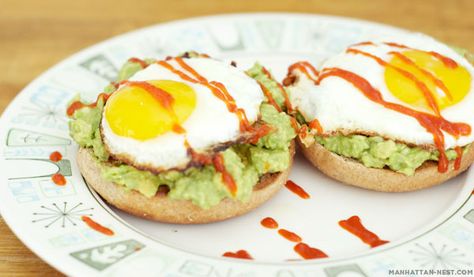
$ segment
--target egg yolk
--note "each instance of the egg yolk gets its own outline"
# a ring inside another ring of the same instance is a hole
[[[460,102],[469,92],[471,83],[471,77],[468,71],[463,67],[459,65],[455,66],[445,64],[442,60],[427,52],[415,50],[408,50],[399,53],[412,61],[410,62],[394,54],[389,64],[413,75],[415,79],[423,83],[430,92],[440,110]],[[384,75],[386,84],[391,93],[400,100],[412,106],[432,111],[422,91],[412,79],[405,76],[394,68],[390,66],[386,68]]]
[[[121,88],[117,91],[108,99],[105,111],[105,117],[110,127],[115,134],[120,136],[127,137],[139,140],[145,140],[153,138],[172,130],[174,130],[175,126],[180,126],[191,114],[195,108],[196,104],[196,95],[193,89],[185,83],[168,80],[159,80],[155,81],[147,81],[147,83],[164,91],[172,97],[171,109],[167,108],[164,104],[151,93],[140,86],[128,85]]]

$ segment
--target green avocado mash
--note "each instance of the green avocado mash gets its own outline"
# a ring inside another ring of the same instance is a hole
[[[272,97],[275,101],[280,107],[283,107],[285,102],[285,98],[283,94],[281,92],[277,82],[273,79],[268,77],[267,75],[263,73],[263,68],[260,64],[256,63],[252,68],[247,71],[247,74],[259,82],[268,89]]]
[[[256,145],[248,144],[237,144],[222,152],[226,169],[232,175],[237,186],[237,192],[234,197],[222,181],[221,173],[216,172],[213,166],[207,166],[200,168],[193,167],[183,172],[171,170],[156,174],[147,171],[139,170],[132,166],[124,164],[110,164],[109,156],[104,146],[100,135],[99,126],[104,105],[103,101],[99,101],[96,107],[92,108],[86,107],[75,112],[69,124],[71,137],[82,147],[91,148],[98,162],[102,168],[103,177],[107,180],[123,186],[128,190],[135,190],[148,197],[154,197],[160,185],[167,185],[169,189],[168,198],[189,200],[203,208],[208,208],[217,204],[224,198],[234,198],[244,202],[248,200],[259,177],[267,173],[277,172],[288,168],[290,161],[289,145],[296,135],[291,124],[290,117],[283,112],[279,113],[274,107],[266,103],[260,105],[261,120],[271,126],[273,131],[259,140]],[[262,80],[263,85],[271,92],[278,104],[283,105],[284,100],[274,81],[264,75],[261,66],[257,64],[246,73],[256,79]],[[119,80],[127,79],[141,69],[137,64],[127,62],[119,72]],[[113,91],[113,86],[106,87],[107,92]]]
[[[417,147],[410,147],[405,144],[396,142],[392,140],[387,140],[378,136],[369,137],[361,135],[351,135],[347,136],[339,135],[334,135],[329,137],[315,136],[315,140],[328,150],[337,154],[357,160],[368,167],[377,168],[383,168],[386,166],[395,171],[409,176],[413,175],[416,169],[426,161],[431,160],[438,161],[439,151],[430,151]],[[449,160],[454,160],[457,156],[456,152],[451,149],[445,152]]]

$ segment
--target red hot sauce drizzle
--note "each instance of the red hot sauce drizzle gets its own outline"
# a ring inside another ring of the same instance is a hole
[[[348,231],[354,235],[358,237],[365,243],[369,245],[373,248],[384,244],[390,242],[388,241],[382,240],[375,234],[364,227],[361,222],[359,216],[353,216],[348,219],[339,221],[339,225],[344,229]]]
[[[213,160],[211,155],[204,154],[196,152],[189,144],[189,143],[186,139],[184,143],[188,152],[191,157],[192,161],[199,165],[208,165],[212,164],[212,160]]]
[[[92,108],[96,107],[99,100],[101,99],[105,102],[106,102],[110,95],[105,93],[100,93],[97,98],[97,99],[94,103],[88,104],[84,104],[83,102],[79,101],[75,101],[72,103],[70,105],[67,109],[66,114],[70,117],[74,115],[75,111],[87,107]]]
[[[261,223],[262,226],[271,229],[277,229],[279,225],[278,225],[277,221],[270,217],[265,217],[267,218],[262,219],[260,223]]]
[[[293,111],[292,105],[287,92],[286,91],[282,86],[280,83],[276,82],[279,89],[284,97],[285,105],[289,113]],[[262,67],[262,70],[265,75],[270,79],[273,79],[269,71],[264,67]]]
[[[446,155],[444,147],[444,136],[442,130],[456,137],[469,135],[471,132],[471,128],[468,124],[462,123],[454,123],[450,122],[439,115],[434,115],[418,111],[395,103],[387,102],[383,99],[382,94],[376,89],[364,78],[352,72],[337,68],[327,68],[320,76],[317,83],[319,83],[327,77],[334,76],[341,78],[351,83],[363,93],[369,99],[387,108],[415,118],[425,129],[433,135],[434,141],[439,153],[438,172],[447,172],[449,162]]]
[[[286,239],[292,242],[296,243],[293,249],[298,254],[305,259],[314,259],[328,257],[324,252],[316,248],[311,247],[305,243],[302,242],[302,238],[294,232],[289,231],[285,229],[278,229],[279,234]],[[271,229],[276,229],[278,228],[278,224],[274,219],[270,217],[265,217],[267,218],[262,219],[260,223],[264,227]]]
[[[240,130],[250,132],[254,131],[249,121],[248,120],[244,110],[240,108],[238,108],[233,98],[229,93],[226,88],[222,83],[214,81],[211,81],[210,84],[220,89],[228,99],[227,101],[232,107],[230,111],[236,114],[239,119],[240,123]]]
[[[439,53],[434,51],[426,51],[412,48],[402,44],[391,42],[385,42],[383,43],[389,46],[404,49],[408,49],[415,50],[426,53],[431,55],[442,62],[446,67],[450,68],[454,68],[458,67],[458,65],[454,60]]]
[[[415,118],[425,129],[433,135],[435,145],[439,152],[438,172],[447,172],[449,162],[446,155],[444,147],[444,131],[455,137],[470,135],[471,131],[471,127],[467,124],[450,122],[442,117],[438,106],[431,92],[424,83],[409,72],[398,67],[392,65],[376,56],[358,49],[348,48],[345,52],[350,53],[363,55],[372,59],[382,66],[386,67],[390,67],[398,72],[404,77],[413,81],[423,94],[426,102],[435,114],[433,115],[415,110],[395,103],[387,102],[383,99],[382,94],[376,89],[364,78],[352,72],[338,68],[326,68],[322,73],[312,70],[312,73],[318,78],[314,78],[308,73],[307,67],[315,69],[307,62],[299,62],[294,64],[289,67],[288,72],[298,69],[310,79],[314,81],[316,85],[329,76],[334,76],[342,78],[351,83],[363,93],[369,99],[387,108]],[[452,99],[452,96],[445,84],[431,73],[419,67],[410,59],[401,53],[397,52],[389,52],[398,57],[405,63],[414,66],[435,83],[445,94],[448,98]],[[414,49],[431,55],[445,64],[448,68],[455,68],[458,66],[455,61],[436,52],[432,51],[426,51]],[[404,45],[392,42],[383,42],[389,46],[404,49],[413,49]],[[315,121],[310,127],[314,128],[319,132],[323,132],[319,122]],[[303,126],[299,131],[300,138],[306,137],[307,127]],[[370,45],[375,45],[373,42],[367,41],[350,46],[352,47]],[[455,169],[460,168],[462,152],[455,163]]]
[[[365,42],[361,42],[354,44],[350,45],[350,47],[364,46],[369,45],[374,45],[374,43],[370,41],[363,41]]]
[[[301,242],[302,240],[300,236],[295,233],[285,229],[279,229],[278,232],[280,235],[290,241],[295,242]]]
[[[225,166],[224,164],[224,160],[222,154],[220,153],[213,158],[213,164],[217,172],[221,173],[223,182],[224,182],[233,196],[235,196],[237,192],[237,186],[231,174],[227,171]]]
[[[165,61],[158,61],[158,64],[164,67],[184,80],[194,83],[198,83],[205,86],[209,88],[217,98],[224,102],[230,112],[234,113],[238,117],[241,131],[252,133],[255,137],[254,138],[250,137],[249,141],[252,143],[258,140],[262,135],[266,135],[270,131],[267,126],[263,125],[259,127],[265,129],[263,130],[254,129],[248,120],[244,110],[238,107],[234,99],[223,84],[219,82],[213,81],[209,81],[190,66],[182,58],[178,57],[174,59],[181,67],[192,75],[192,77],[180,70],[175,68],[169,63]]]
[[[239,118],[240,126],[240,131],[252,131],[251,125],[248,120],[243,110],[237,107],[235,101],[225,88],[223,84],[216,82],[208,82],[207,79],[202,76],[198,73],[191,67],[181,58],[175,58],[179,65],[184,69],[194,76],[194,78],[179,70],[173,67],[172,65],[165,61],[158,61],[158,64],[164,67],[184,80],[194,83],[198,83],[203,85],[207,87],[212,91],[214,95],[226,104],[227,108],[230,112],[235,114]]]
[[[214,95],[225,103],[229,111],[234,113],[238,116],[240,124],[240,129],[243,131],[247,131],[250,129],[250,125],[242,109],[242,113],[237,113],[238,110],[234,100],[227,92],[222,84],[216,82],[212,84],[207,81],[204,77],[200,75],[181,58],[174,58],[180,66],[192,74],[194,78],[175,68],[172,65],[165,61],[158,61],[158,64],[164,67],[184,80],[194,83],[198,83],[206,86],[212,91]],[[237,186],[231,174],[225,168],[223,156],[219,154],[213,157],[195,152],[186,141],[185,145],[190,153],[193,160],[194,161],[204,165],[213,164],[217,172],[221,173],[223,182],[227,187],[231,193],[231,194],[235,196],[237,192]]]
[[[53,183],[59,186],[63,186],[66,185],[67,181],[65,177],[61,174],[60,173],[56,173],[51,176],[51,181],[52,179]],[[56,163],[62,160],[62,155],[60,152],[56,151],[55,151],[50,154],[49,158],[51,161]]]
[[[194,83],[199,83],[209,88],[213,93],[217,97],[225,103],[229,111],[236,114],[239,120],[240,130],[251,134],[248,138],[249,143],[257,143],[260,138],[274,130],[268,125],[261,125],[256,129],[249,122],[243,109],[237,107],[235,101],[223,84],[215,81],[208,81],[191,67],[181,58],[177,57],[175,59],[179,65],[193,76],[192,77],[182,71],[175,68],[166,61],[157,61],[157,63],[177,75],[184,80]],[[226,169],[224,165],[223,158],[220,154],[213,156],[198,153],[194,151],[186,140],[185,145],[191,155],[194,162],[203,165],[213,164],[217,171],[222,174],[223,181],[229,189],[232,194],[236,196],[237,188],[236,184],[231,175]],[[172,106],[174,99],[169,93],[145,81],[130,81],[126,80],[116,84],[115,85],[117,89],[120,85],[134,86],[143,89],[152,95],[170,114],[175,122],[178,121]],[[101,93],[98,97],[96,102],[89,104],[85,104],[79,101],[72,103],[67,110],[67,115],[72,116],[76,110],[86,107],[96,107],[99,98],[106,102],[110,94]],[[186,133],[185,129],[177,123],[175,123],[171,129],[177,133]],[[137,58],[130,58],[129,62],[139,63],[142,68],[149,66],[146,62]],[[289,102],[286,91],[280,86],[285,96],[285,101]],[[264,74],[269,74],[267,70]],[[208,57],[206,54],[202,57]],[[174,59],[170,57],[168,60]],[[58,183],[63,183],[59,180]]]
[[[456,146],[455,149],[454,149],[457,155],[457,156],[454,163],[454,168],[455,170],[459,170],[460,169],[462,160],[463,152],[462,148],[458,146]]]
[[[136,87],[140,88],[144,90],[152,96],[168,113],[172,118],[174,122],[172,129],[175,133],[181,134],[185,133],[185,129],[177,123],[178,121],[176,114],[173,108],[174,99],[173,96],[164,90],[145,81],[124,81],[120,84],[131,87]]]
[[[260,82],[258,82],[262,90],[262,91],[266,97],[269,103],[279,112],[283,111],[281,109],[274,99],[270,91]]]
[[[223,101],[229,111],[238,117],[239,121],[240,130],[251,134],[248,139],[248,142],[253,143],[257,143],[260,138],[272,131],[271,127],[267,125],[262,125],[258,128],[253,127],[248,120],[244,110],[238,107],[234,99],[222,83],[214,81],[208,81],[204,76],[200,75],[197,71],[187,64],[183,58],[178,57],[173,59],[179,64],[179,66],[190,74],[190,75],[174,67],[166,61],[158,61],[157,63],[186,81],[203,85],[210,89],[215,96],[222,101]],[[222,174],[223,181],[226,185],[231,193],[235,196],[237,192],[237,186],[231,174],[225,169],[223,156],[219,154],[209,158],[207,155],[196,153],[186,142],[186,146],[192,157],[193,161],[206,165],[212,163],[217,171]]]
[[[151,95],[152,95],[155,100],[170,114],[172,118],[175,123],[172,127],[172,131],[180,134],[185,133],[185,129],[177,123],[178,121],[177,117],[172,107],[174,100],[173,96],[164,90],[149,83],[145,81],[131,81],[125,80],[115,84],[116,89],[121,85],[133,87],[138,87],[144,90]],[[97,102],[101,99],[106,103],[111,94],[101,93],[97,98],[96,102],[89,104],[85,104],[79,101],[75,101],[68,107],[67,112],[67,116],[72,116],[76,110],[81,109],[85,107],[93,108],[97,106]],[[135,58],[132,58],[128,61],[136,62],[140,59]],[[142,62],[146,64],[143,60]]]
[[[211,155],[198,153],[190,146],[188,141],[186,139],[184,143],[193,162],[199,165],[208,165],[212,164],[217,172],[221,173],[223,182],[227,187],[233,196],[235,196],[237,192],[237,186],[231,174],[227,170],[224,163],[224,159],[221,152],[213,156]]]
[[[110,229],[101,225],[88,216],[82,216],[81,218],[83,222],[84,222],[92,229],[105,235],[109,236],[113,236],[114,234],[114,232]]]
[[[65,177],[61,174],[59,173],[55,173],[57,174],[53,174],[51,178],[54,184],[59,185],[57,186],[62,186],[66,185],[67,181]]]
[[[297,120],[293,117],[290,117],[290,119],[291,125],[295,133],[298,134],[299,131],[298,124]]]
[[[310,197],[310,195],[301,187],[294,182],[290,180],[287,180],[285,187],[300,197],[304,199],[309,199]]]
[[[58,162],[62,160],[62,154],[60,152],[56,151],[55,151],[50,154],[49,159],[53,162]]]
[[[303,259],[315,259],[328,257],[328,255],[319,249],[311,247],[305,243],[301,242],[294,246],[294,251],[300,255]]]
[[[323,129],[318,119],[312,119],[314,120],[310,121],[308,125],[310,129],[314,129],[316,130],[318,134],[323,134]]]
[[[423,93],[425,100],[430,107],[436,115],[440,115],[439,108],[434,97],[428,87],[411,73],[398,67],[392,65],[378,57],[369,53],[356,49],[350,48],[345,52],[355,54],[359,54],[370,58],[376,61],[380,65],[385,67],[389,67],[395,70],[401,74],[406,78],[414,82],[419,89]]]
[[[302,125],[300,129],[298,131],[298,135],[303,139],[307,137],[308,127],[307,125]]]
[[[252,260],[253,259],[251,255],[245,250],[239,250],[235,252],[226,252],[221,256],[233,258],[246,259]]]
[[[442,90],[447,97],[451,100],[453,99],[451,94],[448,89],[442,81],[434,76],[432,73],[424,69],[419,66],[412,60],[403,54],[399,52],[398,52],[393,51],[388,53],[391,54],[397,57],[401,60],[406,64],[411,66],[415,68],[423,74],[432,80],[436,85],[438,87]]]
[[[134,57],[131,58],[127,61],[129,62],[139,64],[141,68],[145,69],[148,65],[144,60]]]
[[[315,69],[313,65],[306,61],[301,61],[291,65],[288,69],[288,74],[297,69],[301,71],[306,77],[316,83],[317,82],[317,78],[319,74],[319,72]],[[312,74],[312,76],[309,72],[309,70]]]
[[[385,44],[392,47],[404,49],[409,49],[409,47],[405,45],[393,42],[384,42],[384,44]],[[372,45],[374,45],[373,42]]]
[[[269,125],[264,124],[253,130],[252,135],[246,140],[250,143],[253,144],[257,144],[260,138],[261,138],[267,135],[276,129],[274,129],[274,128]]]
[[[458,64],[452,59],[442,55],[436,52],[432,51],[428,52],[426,52],[441,61],[443,62],[446,67],[453,69],[458,67]]]

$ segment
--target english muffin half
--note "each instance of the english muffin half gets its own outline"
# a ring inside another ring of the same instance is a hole
[[[327,175],[344,183],[373,190],[394,192],[409,191],[429,187],[443,182],[457,175],[468,168],[474,160],[474,151],[471,145],[474,140],[472,129],[474,122],[474,91],[473,84],[474,68],[468,60],[468,56],[424,35],[417,34],[363,42],[350,46],[342,52],[314,66],[308,62],[299,62],[292,65],[284,82],[291,95],[291,103],[295,109],[294,115],[301,126],[298,137],[298,141],[303,153],[309,161]]]
[[[285,113],[288,100],[286,92],[273,78],[265,68],[257,64],[246,72],[237,68],[234,63],[230,64],[193,52],[176,57],[169,57],[163,60],[142,60],[132,57],[120,71],[118,80],[107,87],[94,103],[85,104],[79,100],[73,101],[68,108],[70,135],[80,146],[77,157],[79,168],[88,184],[93,188],[109,203],[131,214],[159,221],[184,224],[205,223],[227,219],[247,212],[257,207],[274,195],[286,180],[293,160],[295,131],[293,119]]]

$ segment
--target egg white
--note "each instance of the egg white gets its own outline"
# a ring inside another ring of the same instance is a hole
[[[190,161],[185,144],[185,139],[196,152],[204,152],[220,144],[235,141],[241,136],[238,117],[233,113],[229,112],[224,102],[216,97],[210,89],[205,86],[186,81],[160,65],[153,64],[131,76],[130,81],[171,80],[184,83],[192,87],[196,94],[196,107],[192,113],[182,125],[186,132],[185,134],[178,134],[171,131],[148,140],[142,141],[117,135],[111,129],[105,117],[106,104],[101,124],[103,140],[110,153],[117,157],[124,157],[134,165],[157,170],[164,170],[174,168],[185,168]],[[192,58],[184,61],[209,81],[218,81],[225,85],[229,93],[234,99],[238,107],[243,109],[250,123],[254,123],[258,119],[260,105],[265,98],[258,83],[237,68],[216,60],[205,58]],[[176,68],[186,72],[173,60],[167,61]]]
[[[339,77],[331,76],[326,78],[317,86],[297,69],[293,72],[297,77],[297,82],[289,87],[292,104],[300,111],[307,121],[318,119],[325,133],[333,133],[342,130],[352,132],[366,132],[373,133],[396,140],[417,145],[434,145],[433,135],[429,132],[414,118],[386,108],[370,100],[360,91],[350,83]],[[474,141],[474,68],[466,59],[444,44],[424,35],[418,34],[411,34],[402,36],[384,38],[379,40],[372,40],[377,45],[364,45],[352,47],[373,54],[388,62],[391,57],[387,52],[398,51],[401,49],[382,44],[382,42],[395,42],[413,48],[428,51],[434,51],[451,58],[459,64],[467,69],[471,76],[471,82],[470,91],[460,102],[441,111],[442,116],[452,122],[461,122],[469,124],[473,129],[472,133],[468,136],[462,136],[457,139],[444,131],[446,149],[452,148],[456,146],[464,146]],[[384,76],[385,68],[369,57],[344,52],[327,59],[318,67],[321,71],[327,68],[336,67],[353,72],[366,79],[374,87],[380,91],[385,101],[410,106],[401,101],[390,92],[385,83]]]

